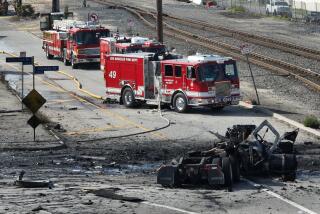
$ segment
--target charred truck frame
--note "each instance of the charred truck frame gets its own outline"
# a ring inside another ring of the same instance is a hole
[[[236,125],[229,129],[224,137],[220,135],[216,134],[222,141],[214,146],[211,150],[199,152],[191,152],[185,157],[180,158],[179,162],[171,165],[164,165],[158,170],[157,183],[167,187],[177,187],[188,184],[206,184],[211,186],[222,185],[226,186],[231,191],[233,183],[240,181],[240,175],[246,176],[251,175],[274,175],[281,176],[284,181],[291,181],[295,180],[297,167],[297,162],[294,147],[294,143],[298,134],[298,129],[291,132],[286,132],[281,137],[272,125],[268,121],[264,121],[257,127],[254,125]],[[265,139],[267,133],[272,133],[267,137],[271,139]]]

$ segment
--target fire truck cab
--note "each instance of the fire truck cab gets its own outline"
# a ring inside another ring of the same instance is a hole
[[[208,106],[217,109],[221,109],[225,106],[238,104],[240,99],[240,86],[237,68],[236,61],[229,57],[223,57],[216,55],[196,55],[181,59],[164,59],[160,61],[157,55],[153,53],[137,53],[133,54],[117,54],[107,55],[104,75],[106,87],[107,99],[115,99],[127,107],[133,107],[136,103],[146,102],[154,105],[159,100],[163,103],[169,104],[178,112],[186,112],[190,106]]]
[[[134,37],[118,36],[120,37],[115,37],[101,38],[100,41],[100,60],[101,70],[104,70],[105,65],[106,61],[106,55],[119,53],[120,54],[130,53],[145,52],[160,53],[164,53],[166,50],[165,45],[164,45],[160,43],[149,39],[150,38],[138,37]]]
[[[100,63],[100,37],[109,37],[109,30],[99,25],[95,25],[94,23],[70,20],[54,20],[54,30],[44,31],[43,35],[43,48],[45,52],[48,59],[55,57],[63,59],[65,65],[71,64],[72,68],[76,69],[79,64],[90,63]]]

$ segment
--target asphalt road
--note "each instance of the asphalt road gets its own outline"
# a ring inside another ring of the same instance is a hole
[[[297,182],[285,184],[275,179],[258,179],[254,182],[265,185],[264,187],[243,181],[234,187],[234,191],[230,193],[223,190],[214,190],[205,188],[175,189],[164,189],[155,184],[155,174],[144,176],[140,174],[115,176],[94,172],[89,176],[69,174],[64,175],[58,169],[50,171],[47,167],[47,172],[53,173],[49,176],[60,176],[60,185],[50,193],[51,200],[56,202],[56,206],[52,206],[50,212],[55,213],[105,213],[107,208],[109,213],[232,213],[315,213],[320,209],[318,176],[302,171]],[[67,76],[59,73],[48,72],[44,75],[38,75],[36,79],[36,88],[48,101],[47,106],[41,110],[53,122],[61,124],[66,131],[60,134],[67,140],[74,142],[89,139],[123,135],[146,131],[166,125],[167,121],[159,117],[158,113],[147,107],[136,109],[126,109],[118,105],[104,105],[101,100],[94,99],[87,94],[79,90],[75,82]],[[170,110],[164,110],[164,116],[172,122],[171,126],[161,131],[145,134],[139,137],[117,140],[108,142],[121,150],[121,146],[133,147],[148,144],[150,151],[160,149],[156,145],[160,144],[174,148],[202,145],[209,145],[217,138],[208,131],[224,133],[227,127],[237,124],[258,124],[267,118],[281,133],[293,128],[262,114],[237,106],[227,108],[222,112],[213,112],[207,109],[195,109],[187,114],[178,114]],[[83,69],[73,70],[57,60],[47,60],[41,48],[41,40],[33,35],[22,31],[8,30],[1,31],[2,27],[0,27],[0,35],[5,37],[0,40],[1,50],[17,55],[21,51],[26,51],[28,56],[34,56],[36,62],[42,65],[60,65],[60,70],[77,78],[85,90],[98,95],[104,97],[104,89],[103,74],[100,70],[90,69]],[[129,196],[136,196],[146,201],[141,203],[133,203],[108,199],[100,199],[90,194],[83,195],[74,191],[103,187],[115,187],[120,189],[117,193]],[[1,193],[2,208],[9,207],[19,213],[25,212],[21,206],[9,203],[21,194],[21,190],[9,186],[6,191]],[[3,70],[10,71],[13,75],[7,77],[10,81],[20,91],[19,65],[9,65],[4,63],[6,55],[1,53],[0,62]],[[73,209],[71,205],[78,202],[77,193],[81,200],[94,200],[94,208],[90,207],[75,206],[77,210]],[[109,145],[94,143],[78,143],[75,147],[103,149]],[[298,139],[300,144],[306,141],[317,142],[313,137],[301,132]],[[25,81],[26,92],[32,88],[32,76],[27,75]],[[23,204],[37,204],[35,193],[28,191],[24,193],[34,199],[33,203],[22,200]],[[62,191],[70,201],[69,205],[61,200]],[[65,186],[78,184],[67,192]],[[10,178],[4,177],[2,183],[9,182]],[[83,97],[92,101],[92,103],[86,102]],[[30,72],[31,67],[26,67],[26,71]],[[0,21],[0,26],[6,24]],[[102,151],[100,155],[107,156]],[[14,167],[10,170],[19,168]]]

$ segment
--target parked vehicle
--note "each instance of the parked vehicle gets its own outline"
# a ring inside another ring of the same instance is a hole
[[[106,55],[119,53],[122,54],[129,53],[144,52],[148,52],[162,54],[166,51],[165,45],[155,41],[148,38],[141,37],[135,36],[137,37],[118,36],[120,37],[115,37],[101,38],[100,41],[100,60],[101,70],[104,70],[105,65]]]
[[[43,31],[53,30],[53,22],[56,20],[61,20],[67,18],[65,14],[66,13],[60,12],[53,12],[51,13],[41,13],[40,16],[41,17],[40,24],[40,30]],[[73,13],[70,13],[66,15],[69,16],[73,16]]]
[[[272,13],[275,16],[279,15],[284,16],[291,16],[291,11],[289,6],[287,2],[282,0],[267,0],[266,5],[266,14],[268,15]]]
[[[131,54],[112,54],[106,56],[105,72],[104,76],[105,80],[107,98],[111,100],[116,100],[128,107],[132,107],[140,103],[151,103],[156,104],[159,98],[162,103],[171,105],[177,112],[186,112],[190,106],[208,106],[217,109],[221,109],[226,106],[238,104],[240,99],[239,78],[236,63],[232,58],[215,55],[196,55],[181,59],[172,59],[177,57],[170,54],[162,56],[152,53],[133,53]]]
[[[53,59],[51,58],[56,57],[63,60],[65,65],[71,64],[72,68],[76,69],[79,64],[92,63],[100,63],[100,37],[109,37],[109,30],[99,25],[95,25],[91,23],[71,20],[55,20],[53,30],[45,31],[43,33],[43,47],[42,47],[45,52],[48,59]]]

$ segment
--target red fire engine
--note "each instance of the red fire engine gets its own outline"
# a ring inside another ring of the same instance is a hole
[[[160,99],[162,103],[166,103],[172,105],[177,112],[185,112],[190,106],[209,106],[216,109],[221,109],[225,106],[238,104],[240,99],[239,80],[236,63],[232,58],[215,55],[196,55],[181,59],[174,59],[168,60],[166,59],[159,61],[158,56],[152,53],[134,53],[130,54],[114,54],[106,56],[106,63],[104,76],[105,80],[107,98],[113,100],[115,99],[126,106],[131,107],[140,102],[156,103]]]
[[[109,30],[97,25],[92,24],[79,21],[69,20],[54,20],[54,30],[44,31],[43,36],[43,48],[45,52],[48,59],[55,57],[63,59],[65,65],[71,64],[72,68],[76,69],[79,64],[88,63],[100,63],[100,50],[99,45],[100,41],[100,37],[109,37]]]
[[[120,37],[115,37],[101,38],[100,41],[100,60],[101,70],[104,70],[105,65],[106,61],[106,55],[120,53],[120,54],[131,53],[143,52],[160,53],[164,53],[166,50],[164,45],[158,42],[148,39],[150,38],[138,37],[134,37],[118,36]]]

